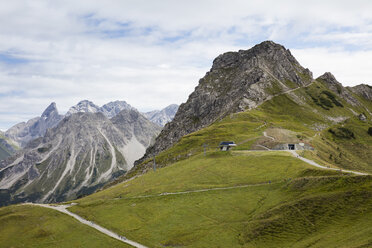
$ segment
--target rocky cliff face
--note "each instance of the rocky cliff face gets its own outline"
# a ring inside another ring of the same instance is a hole
[[[177,111],[179,106],[176,104],[172,104],[161,110],[156,110],[144,113],[144,117],[145,115],[149,120],[158,125],[163,127],[164,126],[173,119]]]
[[[148,149],[145,156],[138,163],[154,154],[156,154],[170,147],[175,143],[183,136],[207,126],[217,120],[231,113],[253,108],[276,95],[290,90],[294,88],[305,86],[312,82],[312,73],[307,69],[303,68],[291,54],[289,50],[271,41],[266,41],[248,50],[241,50],[237,52],[231,52],[225,53],[217,57],[214,61],[211,70],[200,80],[198,85],[185,103],[180,106],[177,113],[174,118],[170,123],[166,124],[161,133],[156,140],[155,144]]]
[[[42,114],[41,117],[36,117],[28,121],[17,124],[5,132],[5,136],[12,140],[21,147],[25,147],[27,143],[33,139],[44,136],[47,129],[55,127],[58,123],[62,120],[63,116],[59,114],[55,104],[53,101],[46,109]]]
[[[133,162],[144,154],[147,147],[161,129],[134,110],[123,110],[114,119],[110,120],[102,113],[76,113],[64,118],[55,128],[47,130],[45,136],[31,141],[22,151],[0,163],[0,205],[27,201],[40,202],[56,202],[74,199],[82,195],[91,193],[104,184],[123,174],[133,166]]]

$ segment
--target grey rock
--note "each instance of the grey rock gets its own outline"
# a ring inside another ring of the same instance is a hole
[[[113,101],[115,102],[110,102],[104,105],[100,108],[100,112],[104,113],[108,118],[111,118],[115,116],[123,110],[137,110],[124,101]]]
[[[55,104],[53,101],[46,109],[42,114],[41,117],[36,117],[26,122],[19,123],[9,129],[5,132],[5,136],[13,141],[21,147],[25,147],[27,143],[33,139],[44,136],[47,129],[55,127],[63,118],[63,116],[59,114]]]
[[[68,116],[72,114],[81,112],[82,113],[93,113],[102,112],[99,106],[95,105],[93,102],[86,100],[82,100],[84,101],[80,101],[77,105],[72,106],[66,114],[66,116]]]
[[[353,87],[348,87],[351,91],[367,100],[372,101],[372,86],[365,84],[361,84]]]
[[[367,119],[367,117],[362,113],[358,115],[359,120],[364,121],[368,120]]]
[[[131,140],[134,135],[136,138],[143,146],[148,147],[153,143],[156,137],[161,131],[161,127],[158,125],[150,121],[144,116],[134,109],[128,110],[124,109],[111,119],[112,123],[120,130],[122,131],[128,140]]]
[[[126,110],[136,109],[124,101],[116,101],[110,102],[100,107],[92,102],[88,100],[82,100],[76,105],[72,106],[66,114],[66,116],[68,116],[74,113],[80,113],[78,112],[87,113],[96,113],[100,112],[102,113],[109,118],[111,118],[118,114],[121,110],[128,109]]]
[[[172,104],[161,110],[156,110],[144,113],[144,117],[145,116],[151,121],[154,123],[163,127],[167,123],[171,121],[174,117],[177,111],[179,106],[176,104]]]

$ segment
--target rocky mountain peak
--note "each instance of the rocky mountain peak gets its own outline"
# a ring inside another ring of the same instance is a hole
[[[125,109],[127,110],[134,109],[133,107],[126,102],[124,101],[114,101],[106,104],[101,107],[101,111],[109,118],[111,118],[118,114],[121,111]]]
[[[276,95],[310,84],[313,80],[312,73],[300,65],[290,52],[282,46],[271,41],[265,41],[247,50],[241,50],[237,52],[228,52],[218,56],[213,62],[211,70],[200,80],[198,85],[185,103],[180,106],[173,120],[166,125],[156,140],[156,144],[148,149],[144,159],[148,156],[158,153],[170,147],[175,143],[183,136],[207,126],[231,113],[243,111],[254,108]]]
[[[45,110],[42,114],[41,117],[43,118],[47,118],[53,115],[58,115],[58,111],[56,105],[55,101],[54,103],[53,101]]]
[[[325,72],[325,73],[317,78],[318,79],[323,80],[329,84],[336,84],[334,85],[340,84],[336,79],[334,75],[333,74],[329,72]]]
[[[280,80],[288,79],[300,85],[307,85],[312,80],[304,80],[304,78],[312,79],[312,73],[307,69],[303,68],[293,56],[290,51],[281,45],[271,41],[265,41],[247,50],[240,50],[237,52],[228,52],[218,56],[213,62],[212,68],[210,72],[217,72],[223,70],[237,68],[244,70],[251,70],[255,68],[258,74],[261,71],[272,74],[276,78]],[[303,74],[301,76],[297,73]]]
[[[76,105],[71,107],[67,113],[66,112],[66,116],[68,116],[74,113],[82,112],[89,113],[93,113],[100,112],[100,107],[96,105],[92,102],[88,100],[82,100]]]

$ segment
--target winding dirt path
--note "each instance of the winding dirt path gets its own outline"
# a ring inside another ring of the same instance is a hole
[[[61,212],[70,216],[76,219],[83,224],[87,225],[95,229],[104,234],[109,236],[122,242],[138,248],[147,248],[147,247],[134,241],[128,239],[123,236],[117,234],[91,221],[89,221],[83,218],[78,215],[71,212],[66,209],[76,204],[73,203],[68,205],[53,205],[45,204],[29,203],[25,203],[25,205],[31,205],[48,208]]]

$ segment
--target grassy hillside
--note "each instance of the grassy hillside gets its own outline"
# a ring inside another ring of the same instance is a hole
[[[206,156],[200,154],[133,179],[79,200],[78,205],[71,208],[72,211],[126,236],[152,247],[271,247],[287,247],[302,240],[298,247],[305,247],[317,240],[318,246],[334,243],[334,248],[342,243],[335,242],[336,235],[346,235],[344,247],[356,244],[368,244],[372,229],[362,216],[371,216],[370,202],[372,177],[356,177],[332,171],[318,170],[291,156],[286,152],[244,152],[237,151],[224,153],[220,152],[208,152]],[[192,191],[210,188],[215,188],[215,190],[175,194],[171,195],[163,193]],[[358,242],[354,238],[348,238],[350,229],[358,234]],[[331,239],[324,230],[335,229]],[[344,225],[348,227],[340,230],[334,226]],[[354,218],[361,219],[361,223],[353,222]],[[348,201],[353,203],[345,206]],[[316,221],[319,216],[322,221]],[[352,208],[353,214],[349,214]]]
[[[0,208],[0,247],[33,247],[37,248],[48,247],[64,247],[68,248],[73,247],[131,247],[121,242],[117,241],[102,234],[95,230],[80,223],[76,220],[54,210],[35,206],[19,205],[17,206],[11,206]]]

